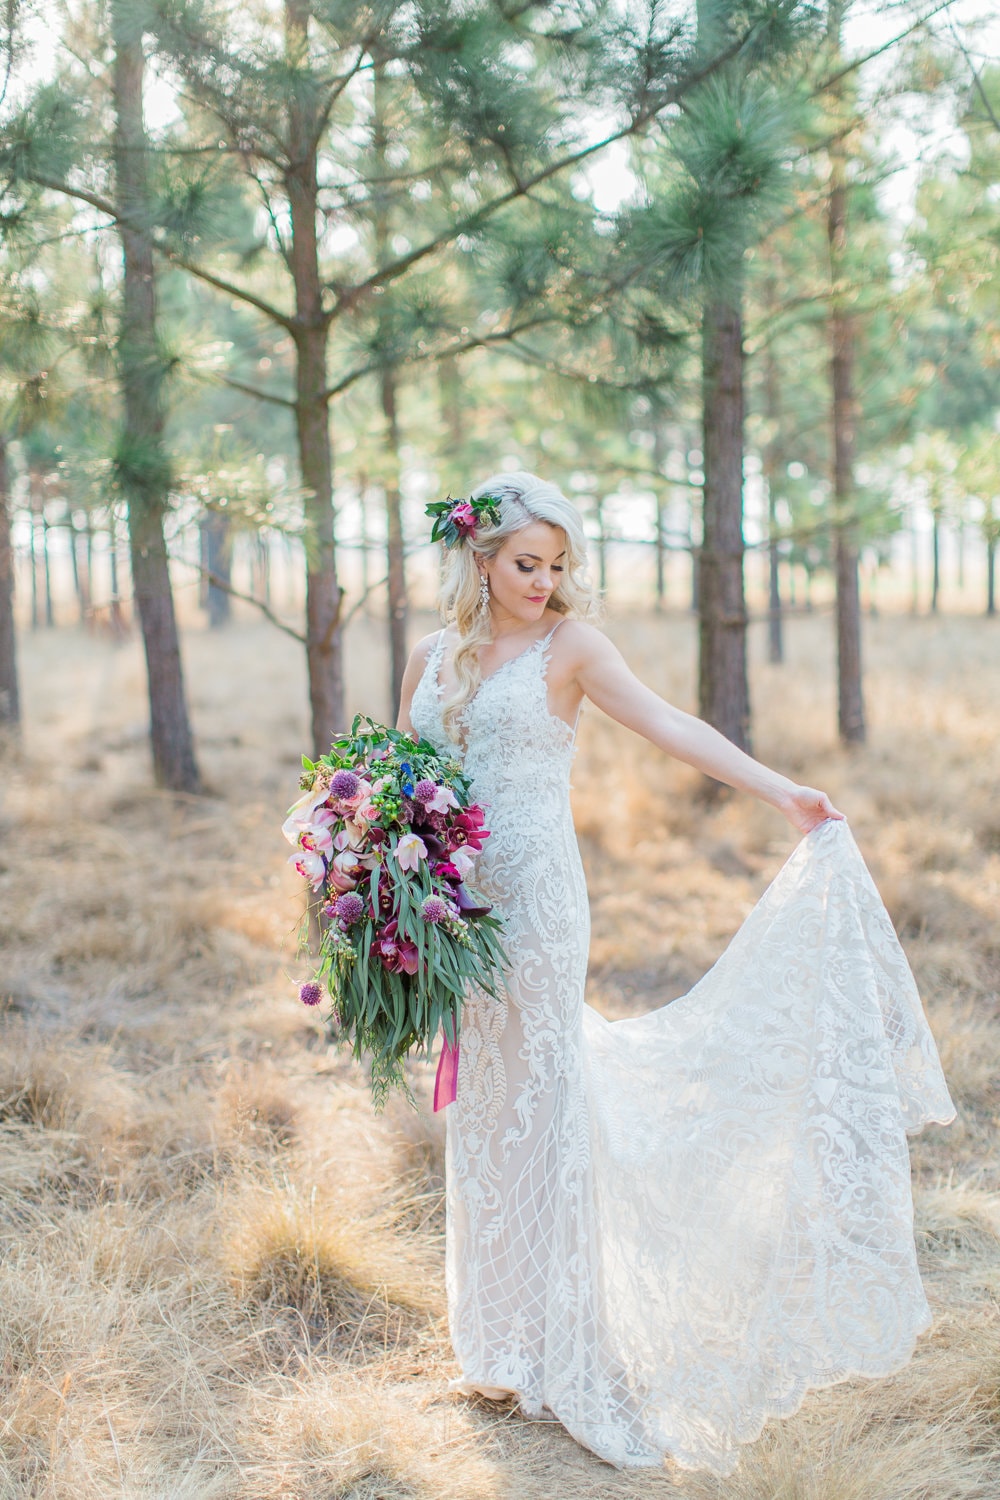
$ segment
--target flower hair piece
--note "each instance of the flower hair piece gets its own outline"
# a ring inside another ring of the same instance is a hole
[[[434,518],[431,534],[431,541],[441,541],[449,548],[454,548],[466,538],[475,538],[479,526],[485,524],[495,526],[500,523],[500,496],[482,495],[471,499],[448,497],[444,500],[432,502],[426,506],[426,514]]]

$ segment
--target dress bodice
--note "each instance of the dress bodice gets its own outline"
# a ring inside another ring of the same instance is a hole
[[[561,621],[551,631],[485,677],[460,717],[463,744],[458,744],[448,736],[442,720],[443,690],[440,674],[445,644],[443,630],[428,653],[423,673],[412,698],[411,718],[415,730],[439,750],[461,760],[478,799],[496,806],[508,801],[539,803],[549,797],[567,800],[569,771],[575,747],[575,729],[548,710],[546,668],[551,641]]]

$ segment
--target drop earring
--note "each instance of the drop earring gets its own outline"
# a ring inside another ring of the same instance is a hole
[[[488,613],[490,605],[490,589],[487,575],[481,573],[480,577],[479,608],[481,613]]]

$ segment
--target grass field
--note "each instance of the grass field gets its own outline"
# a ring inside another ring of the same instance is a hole
[[[452,1366],[442,1299],[442,1122],[398,1105],[374,1119],[358,1078],[295,999],[298,886],[278,832],[305,742],[303,669],[295,643],[256,623],[186,638],[190,695],[209,796],[185,800],[150,790],[139,647],[58,630],[23,641],[24,745],[0,764],[3,1045],[0,1057],[0,1497],[346,1500],[549,1500],[671,1496],[694,1500],[956,1500],[1000,1494],[1000,880],[1000,633],[988,621],[881,618],[868,623],[870,746],[849,756],[834,746],[830,621],[806,617],[791,623],[787,666],[753,666],[757,754],[793,775],[825,787],[850,818],[914,966],[960,1112],[957,1124],[919,1136],[913,1149],[919,1249],[937,1321],[910,1366],[887,1382],[846,1384],[811,1397],[796,1418],[768,1429],[729,1481],[675,1471],[618,1473],[580,1449],[557,1427],[448,1394]],[[611,1015],[639,1011],[681,994],[714,959],[794,843],[794,833],[769,809],[737,798],[705,813],[692,775],[593,713],[584,716],[573,793],[595,916],[590,999]],[[610,630],[647,682],[690,707],[694,640],[688,619],[627,618]],[[351,707],[386,712],[363,686],[385,678],[378,627],[360,621],[349,645]]]

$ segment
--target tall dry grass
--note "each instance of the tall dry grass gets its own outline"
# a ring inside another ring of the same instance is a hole
[[[295,787],[305,692],[297,650],[255,624],[186,640],[194,715],[211,795],[193,801],[149,789],[139,651],[60,632],[24,641],[26,743],[4,760],[0,803],[3,1033],[0,1061],[0,1496],[364,1500],[666,1496],[703,1500],[984,1500],[1000,1489],[1000,1175],[994,1143],[1000,1105],[1000,814],[996,797],[996,746],[1000,732],[1000,640],[979,621],[874,620],[869,628],[870,747],[848,756],[833,745],[832,663],[827,621],[795,621],[786,668],[754,667],[758,754],[827,789],[850,815],[915,967],[961,1112],[957,1125],[914,1142],[919,1247],[937,1320],[909,1366],[887,1382],[848,1384],[813,1396],[793,1420],[770,1427],[729,1481],[678,1472],[618,1474],[576,1446],[558,1426],[453,1396],[442,1287],[441,1121],[397,1106],[375,1120],[357,1077],[294,999],[297,881],[286,872],[276,824]],[[712,961],[795,840],[769,810],[736,798],[706,813],[693,776],[591,713],[583,722],[574,793],[594,910],[591,999],[613,1015],[634,1012],[679,994]],[[689,621],[631,618],[612,629],[645,679],[683,705],[691,703],[693,643]],[[359,624],[350,647],[352,706],[385,713],[365,687],[384,675],[377,628]]]

